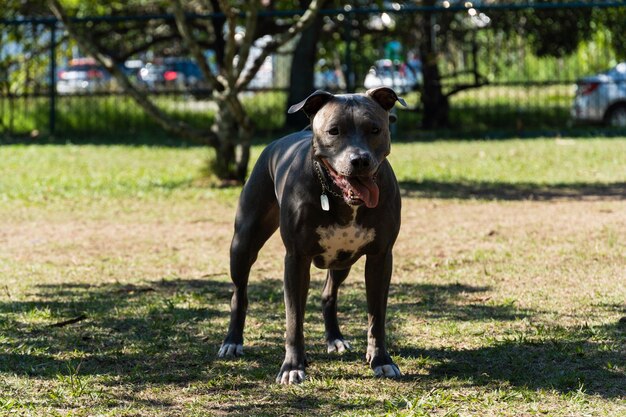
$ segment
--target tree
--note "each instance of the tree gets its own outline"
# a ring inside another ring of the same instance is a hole
[[[315,67],[317,46],[321,32],[322,18],[319,14],[313,23],[306,29],[302,33],[296,45],[293,55],[292,64],[290,72],[290,81],[287,102],[287,109],[292,104],[296,103],[309,95],[314,90],[314,71]],[[292,127],[306,126],[308,119],[303,112],[295,112],[297,113],[287,114],[286,125]],[[302,8],[306,7],[306,0],[300,0],[299,4]]]
[[[312,0],[304,13],[292,19],[285,25],[263,24],[264,17],[260,17],[261,0],[236,2],[225,0],[212,0],[208,2],[187,2],[184,6],[181,0],[163,1],[159,4],[173,14],[173,20],[162,25],[161,38],[180,39],[182,47],[195,59],[212,89],[217,108],[215,120],[210,131],[201,131],[167,114],[155,104],[147,93],[133,84],[122,70],[121,65],[130,51],[137,51],[140,47],[123,35],[131,33],[145,43],[155,41],[144,36],[137,37],[136,27],[116,32],[116,36],[99,37],[94,35],[94,27],[76,23],[59,0],[47,0],[50,9],[85,53],[95,58],[115,78],[118,83],[148,115],[167,131],[178,136],[207,144],[215,149],[216,157],[211,168],[220,179],[230,182],[244,182],[247,172],[250,143],[254,127],[239,98],[239,94],[248,86],[267,57],[292,39],[314,21],[321,4],[319,0]],[[275,32],[270,40],[260,47],[260,52],[253,60],[249,60],[251,50],[256,41],[269,31]],[[203,52],[209,44],[214,48],[219,72],[213,73]]]
[[[418,47],[422,62],[422,72],[423,84],[421,98],[423,112],[422,127],[426,129],[441,127],[447,127],[448,123],[449,103],[449,95],[443,93],[439,68],[439,58],[437,48],[436,50],[437,34],[433,20],[435,16],[432,12],[428,11],[416,16],[416,26],[419,32],[415,38],[419,40]],[[435,6],[436,0],[427,0],[425,6]]]
[[[481,31],[490,31],[498,36],[522,39],[536,57],[561,57],[573,53],[581,42],[588,41],[593,32],[592,25],[591,9],[578,7],[569,7],[564,3],[559,9],[546,4],[551,0],[536,0],[535,7],[490,9],[487,4],[486,11],[488,15],[481,13],[480,1],[466,2],[462,0],[451,0],[447,2],[448,6],[456,6],[457,10],[440,7],[443,3],[436,0],[423,0],[421,4],[424,8],[421,12],[414,15],[414,32],[412,36],[421,55],[423,80],[421,100],[423,114],[422,127],[428,129],[448,126],[449,100],[451,96],[467,89],[481,87],[489,83],[486,74],[481,73],[481,64],[479,55]],[[453,71],[442,75],[441,69],[447,55],[454,55],[455,51],[465,51],[471,62],[471,68],[459,72]],[[464,77],[464,81],[443,83],[445,78],[454,79],[460,75]],[[608,16],[618,16],[617,12]]]
[[[611,7],[609,8],[597,10],[594,14],[594,21],[598,21],[600,25],[611,33],[610,41],[618,60],[626,60],[626,7]]]

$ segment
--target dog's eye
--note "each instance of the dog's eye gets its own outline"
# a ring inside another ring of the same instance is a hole
[[[380,128],[376,127],[373,127],[371,131],[372,134],[376,134],[380,133],[381,129],[380,131]]]
[[[334,136],[339,134],[339,129],[336,127],[334,127],[329,130],[328,131],[327,133]]]

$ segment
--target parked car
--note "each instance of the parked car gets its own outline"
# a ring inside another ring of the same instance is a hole
[[[161,65],[157,65],[153,63],[147,63],[139,70],[138,75],[138,80],[151,90],[156,89],[164,85],[164,77],[165,67]]]
[[[364,87],[367,89],[385,86],[392,88],[399,93],[405,93],[416,89],[421,83],[422,77],[421,72],[417,72],[411,67],[405,63],[395,62],[389,59],[382,59],[376,61],[367,74],[364,81]]]
[[[145,84],[148,88],[153,89],[165,88],[166,89],[187,89],[202,88],[204,79],[202,72],[198,65],[192,60],[180,58],[166,58],[161,61],[157,61],[153,63],[147,63],[144,67],[139,70],[139,80]]]
[[[70,60],[67,66],[59,71],[56,84],[56,89],[59,94],[67,94],[91,92],[107,90],[110,87],[111,75],[92,58],[78,58]]]
[[[626,127],[626,62],[623,62],[603,73],[582,78],[577,83],[577,87],[573,107],[571,113],[574,120],[578,122],[588,122],[603,123],[609,126],[620,127]]]

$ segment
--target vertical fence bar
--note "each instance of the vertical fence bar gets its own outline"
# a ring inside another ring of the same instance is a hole
[[[53,21],[50,25],[50,71],[49,78],[50,76],[49,97],[49,133],[51,136],[55,134],[56,114],[56,21]]]

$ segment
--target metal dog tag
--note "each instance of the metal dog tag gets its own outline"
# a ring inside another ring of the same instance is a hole
[[[327,211],[329,211],[329,200],[326,194],[324,193],[320,195],[321,206],[322,210]]]

